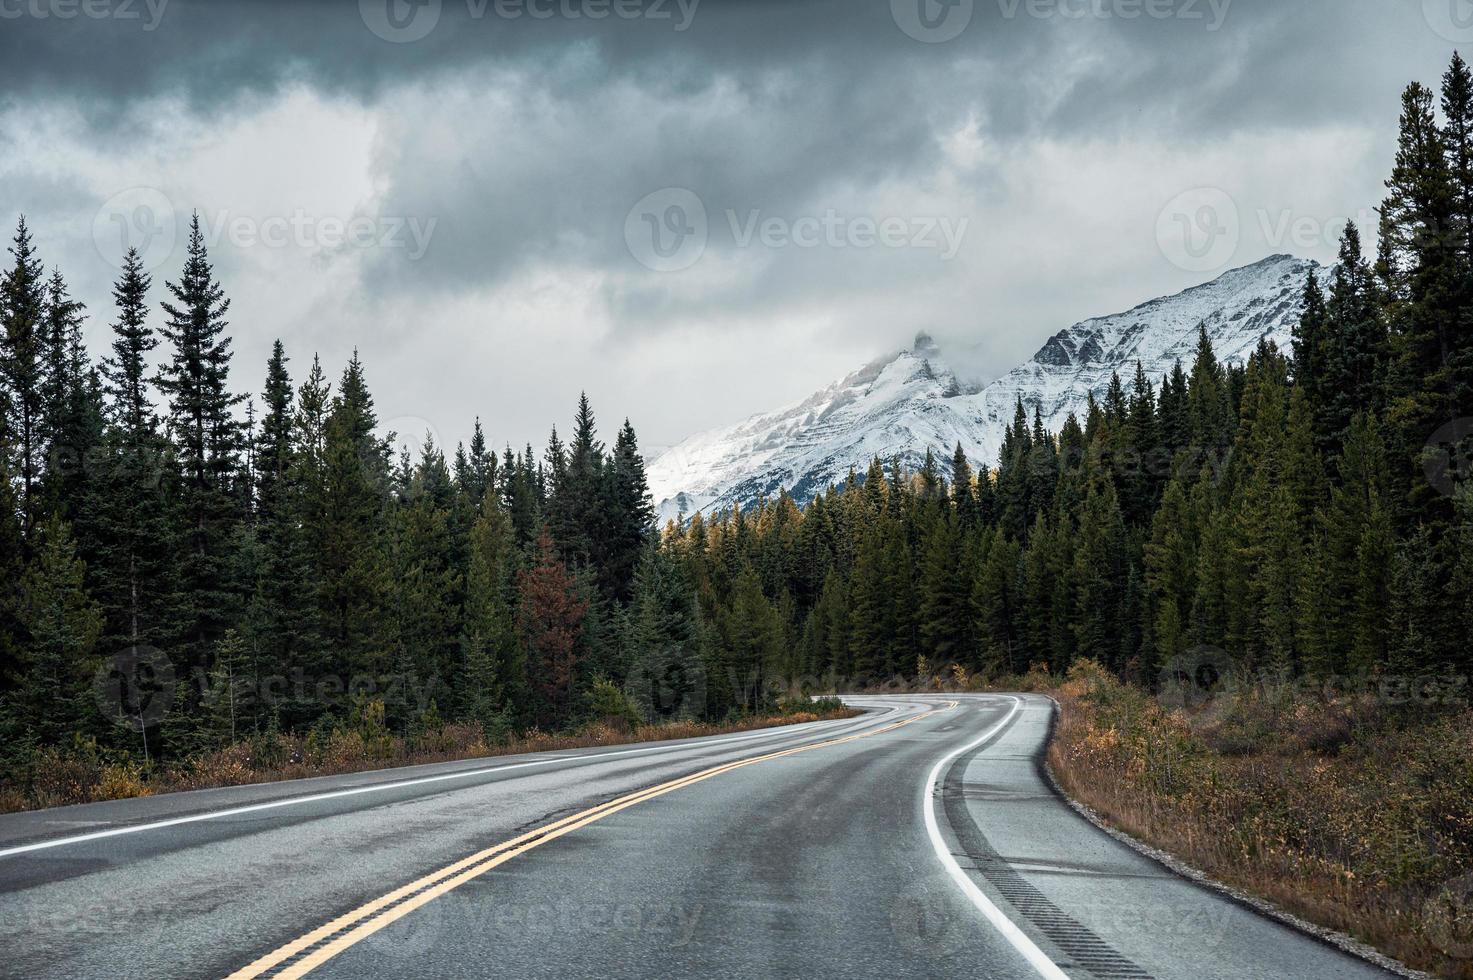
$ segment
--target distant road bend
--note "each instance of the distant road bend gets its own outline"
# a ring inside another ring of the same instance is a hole
[[[1031,695],[853,697],[867,712],[858,718],[678,742],[526,755],[86,805],[0,817],[0,975],[20,977],[661,977],[1316,978],[1386,977],[1390,975],[1182,879],[1099,832],[1054,796],[1037,771],[1053,705]]]

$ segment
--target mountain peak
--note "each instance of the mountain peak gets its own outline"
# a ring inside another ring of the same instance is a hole
[[[1138,361],[1155,383],[1178,362],[1191,363],[1199,328],[1206,330],[1221,361],[1241,364],[1265,337],[1285,347],[1297,318],[1305,281],[1316,263],[1287,255],[1274,255],[1172,296],[1156,298],[1122,313],[1086,320],[1056,333],[1034,357],[981,390],[962,388],[928,332],[918,332],[910,349],[876,361],[790,407],[689,438],[651,463],[648,482],[664,516],[747,506],[785,489],[801,504],[846,478],[851,468],[863,473],[873,458],[899,458],[903,466],[918,469],[928,451],[947,456],[960,443],[974,464],[995,465],[1003,434],[1020,399],[1030,417],[1037,411],[1048,430],[1057,432],[1069,414],[1084,415],[1090,396],[1103,400],[1113,373],[1130,378]]]

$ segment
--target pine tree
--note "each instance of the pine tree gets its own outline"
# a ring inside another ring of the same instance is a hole
[[[603,470],[604,488],[597,508],[601,513],[604,535],[599,557],[599,570],[604,593],[625,602],[630,596],[636,566],[655,526],[656,515],[634,429],[627,418],[617,436],[612,455]]]
[[[466,596],[461,647],[466,670],[465,714],[492,737],[504,728],[513,706],[527,703],[527,669],[517,639],[513,610],[512,582],[516,563],[516,544],[510,518],[497,504],[493,491],[488,490],[488,498],[470,536],[470,561],[466,582]]]
[[[1156,414],[1156,395],[1141,363],[1137,361],[1128,407],[1128,413],[1124,431],[1124,466],[1119,472],[1118,478],[1123,496],[1126,521],[1132,525],[1141,526],[1149,522],[1151,513],[1158,501],[1169,459],[1163,457]]]
[[[1465,269],[1473,270],[1473,74],[1460,54],[1455,51],[1443,79],[1442,100],[1448,168],[1453,189],[1454,228],[1459,234],[1459,244]]]
[[[450,561],[454,552],[449,524],[450,508],[453,498],[449,472],[442,454],[427,435],[414,473],[407,499],[391,508],[386,539],[386,568],[388,572],[388,612],[385,639],[389,647],[392,675],[417,685],[445,683],[452,676],[460,651],[457,612],[461,604],[462,580]],[[405,715],[394,720],[413,720]]]
[[[1329,328],[1325,297],[1316,270],[1312,268],[1309,273],[1301,303],[1299,321],[1293,326],[1292,335],[1293,376],[1295,384],[1305,392],[1318,418],[1323,417],[1326,397],[1326,336]]]
[[[103,422],[100,385],[87,360],[81,332],[85,306],[70,297],[68,288],[59,270],[55,270],[47,285],[41,344],[43,366],[41,432],[47,446],[46,469],[43,482],[43,509],[48,513],[60,513],[73,524],[78,537],[90,552],[95,539],[90,522],[97,502],[92,498],[91,480],[102,435]]]
[[[849,651],[850,647],[848,632],[851,620],[847,602],[848,586],[838,569],[830,568],[811,614],[813,629],[811,640],[813,649],[811,670],[816,674],[833,682],[836,687],[850,678],[852,667]]]
[[[754,567],[746,563],[736,577],[729,611],[721,624],[722,659],[736,708],[746,711],[756,711],[768,706],[769,681],[775,680],[776,668],[781,658],[784,642],[782,623],[779,615],[762,591],[760,579]]]
[[[1020,591],[1021,604],[1020,631],[1028,664],[1049,663],[1054,670],[1065,670],[1072,658],[1072,644],[1066,635],[1070,621],[1068,617],[1057,619],[1059,601],[1065,598],[1067,590],[1056,529],[1051,527],[1044,515],[1039,513],[1031,530],[1023,552]]]
[[[957,664],[975,667],[975,654],[972,648],[971,581],[964,575],[962,559],[963,536],[955,516],[948,513],[934,518],[923,540],[918,577],[918,610],[920,650],[937,668]]]
[[[162,368],[156,384],[168,399],[168,427],[177,451],[180,535],[177,546],[176,649],[181,663],[207,669],[215,645],[240,607],[239,584],[230,580],[231,546],[242,512],[235,494],[241,469],[242,431],[233,411],[244,399],[229,392],[230,340],[224,333],[229,302],[213,273],[197,214],[192,222],[185,266],[178,282],[166,284],[174,301],[162,304],[167,317],[162,333],[172,346],[171,357]]]
[[[1017,590],[1019,574],[1020,551],[1016,543],[1008,539],[1001,528],[995,528],[992,532],[973,586],[971,601],[975,632],[980,644],[980,670],[993,676],[1026,671],[1028,664],[1023,662],[1022,649],[1017,632],[1020,600]]]
[[[1076,613],[1071,626],[1078,656],[1089,658],[1118,669],[1121,665],[1117,640],[1122,630],[1117,618],[1121,601],[1121,588],[1125,581],[1125,528],[1113,482],[1103,479],[1091,486],[1086,498],[1073,548],[1072,582]]]
[[[331,669],[338,673],[380,673],[390,668],[383,640],[391,583],[386,550],[390,449],[389,441],[374,436],[377,420],[360,361],[355,351],[332,398],[323,436],[323,471],[320,498],[320,529],[315,558],[325,630],[336,662]]]
[[[10,251],[15,263],[0,282],[0,314],[3,318],[3,335],[0,339],[0,388],[12,457],[8,467],[18,482],[22,537],[28,540],[40,517],[40,481],[45,468],[46,450],[43,427],[45,365],[43,359],[43,347],[46,292],[41,263],[34,250],[25,217],[20,218]]]
[[[163,646],[167,639],[167,598],[175,589],[172,557],[176,524],[170,508],[170,454],[147,385],[148,356],[159,344],[147,320],[147,294],[152,283],[135,249],[126,254],[122,274],[112,290],[116,309],[110,357],[101,366],[108,426],[97,495],[98,555],[89,571],[105,614],[104,643],[109,651]]]
[[[1388,417],[1398,421],[1394,442],[1415,466],[1422,446],[1437,426],[1459,416],[1453,367],[1457,345],[1455,335],[1464,313],[1456,262],[1458,237],[1453,231],[1456,193],[1448,166],[1446,140],[1434,117],[1434,93],[1414,82],[1404,91],[1396,163],[1387,185],[1389,193],[1382,207],[1385,262],[1397,271],[1406,294],[1398,302],[1387,388]],[[1444,504],[1426,488],[1413,483],[1417,503],[1423,511],[1440,511]]]
[[[109,399],[109,420],[135,444],[149,441],[157,431],[157,421],[147,388],[147,358],[158,345],[158,340],[147,323],[147,294],[153,282],[135,248],[125,254],[122,275],[113,288],[117,319],[113,326],[112,355],[103,363],[102,374],[106,381],[105,392]]]
[[[1212,459],[1230,444],[1233,410],[1227,377],[1216,357],[1205,328],[1201,325],[1194,363],[1190,374],[1187,407],[1190,440],[1193,446],[1206,458]]]
[[[1012,537],[1021,540],[1026,537],[1035,512],[1029,494],[1028,470],[1032,455],[1032,439],[1022,401],[1016,403],[1014,419],[1010,427],[1005,431],[1001,448],[996,493],[999,518]]]
[[[702,644],[702,625],[694,591],[681,565],[653,542],[643,553],[636,573],[629,627],[633,659],[625,689],[648,722],[674,718],[701,718],[706,714],[708,693]]]
[[[951,485],[952,491],[952,504],[963,531],[970,531],[979,524],[981,517],[972,470],[962,445],[958,442],[953,453]]]
[[[22,684],[22,715],[27,734],[43,744],[56,744],[64,735],[85,729],[90,682],[98,667],[91,657],[102,628],[102,613],[84,588],[85,566],[77,556],[75,542],[66,523],[53,516],[42,528],[40,545],[19,583],[18,620],[25,632],[27,653]]]
[[[15,482],[9,468],[12,458],[8,429],[3,412],[0,412],[0,574],[6,582],[19,581],[23,567],[23,542],[19,508],[14,490]],[[7,700],[22,681],[21,648],[23,630],[18,620],[18,598],[12,589],[0,593],[0,700]],[[6,724],[5,711],[0,706],[0,727]]]
[[[303,400],[299,405],[288,370],[288,356],[278,339],[268,360],[263,398],[264,413],[255,443],[255,538],[259,555],[250,602],[255,641],[259,644],[258,659],[271,675],[290,676],[299,671],[319,673],[317,648],[321,647],[320,625],[312,609],[316,586],[306,528],[314,528],[322,513],[317,507],[307,508],[307,497],[320,489],[323,413],[327,394],[319,363],[314,360],[313,373],[301,391]],[[311,710],[308,706],[280,704],[273,706],[288,713],[288,722],[308,720],[298,715]]]
[[[887,584],[884,534],[878,529],[871,529],[863,538],[854,562],[847,605],[849,610],[849,658],[854,672],[861,678],[888,679],[894,675],[896,667],[890,613],[890,597]]]
[[[1315,434],[1321,451],[1331,456],[1338,452],[1353,415],[1360,411],[1376,411],[1379,407],[1386,336],[1379,314],[1373,276],[1362,255],[1361,239],[1354,223],[1347,223],[1341,242],[1339,262],[1334,271],[1323,327],[1321,375],[1319,381]]]
[[[1196,592],[1196,573],[1198,568],[1196,515],[1190,505],[1186,485],[1179,475],[1170,481],[1154,516],[1150,537],[1144,547],[1144,572],[1147,597],[1145,606],[1149,619],[1145,633],[1147,638],[1143,668],[1149,677],[1157,674],[1161,668],[1186,651],[1187,626],[1193,597]]]

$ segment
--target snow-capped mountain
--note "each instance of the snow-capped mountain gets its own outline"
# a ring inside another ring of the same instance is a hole
[[[648,468],[650,486],[663,517],[721,510],[738,503],[747,506],[784,488],[800,502],[845,479],[851,467],[862,473],[874,457],[899,457],[908,468],[918,467],[929,449],[946,459],[959,442],[973,461],[995,465],[1004,433],[1020,397],[1030,415],[1037,407],[1047,428],[1056,432],[1071,411],[1082,416],[1090,394],[1102,399],[1114,372],[1128,383],[1138,360],[1156,382],[1178,362],[1191,363],[1200,324],[1205,327],[1220,360],[1241,364],[1265,336],[1287,347],[1307,276],[1317,263],[1278,254],[1173,296],[1152,300],[1124,313],[1084,321],[1056,334],[1034,357],[980,390],[960,383],[929,336],[920,334],[911,348],[877,361],[788,408],[691,437],[658,457]]]

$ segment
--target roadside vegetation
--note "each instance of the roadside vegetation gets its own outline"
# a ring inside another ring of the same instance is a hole
[[[852,717],[862,713],[833,698],[783,700],[764,713],[731,718],[721,723],[686,720],[646,723],[617,687],[597,685],[589,706],[594,713],[583,725],[561,732],[526,731],[488,738],[484,729],[477,724],[435,722],[401,735],[387,728],[382,703],[370,702],[345,722],[315,727],[304,734],[266,732],[180,762],[142,762],[125,751],[111,750],[79,735],[71,744],[41,749],[27,769],[0,783],[0,812],[6,812],[151,795],[158,793],[241,785],[524,753],[693,738]]]
[[[1432,696],[1287,683],[1241,683],[1226,677],[1205,690],[1194,684],[1153,696],[1089,662],[1080,662],[1054,692],[1061,710],[1048,762],[1061,788],[1120,830],[1186,861],[1215,879],[1261,897],[1307,920],[1348,934],[1414,967],[1459,980],[1473,977],[1473,794],[1473,709],[1438,688]]]

